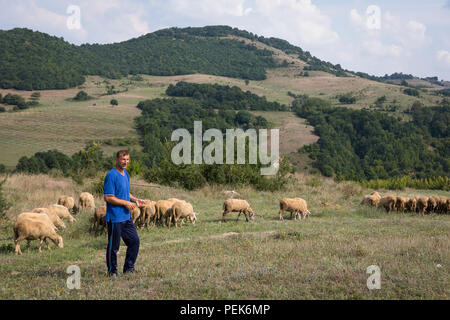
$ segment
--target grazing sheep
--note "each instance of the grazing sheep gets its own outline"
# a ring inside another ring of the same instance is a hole
[[[416,210],[416,204],[417,200],[414,196],[414,198],[410,198],[407,202],[406,205],[406,209],[410,212],[415,212]]]
[[[248,212],[250,219],[252,219],[253,220],[255,215],[254,211],[251,208],[249,204],[246,200],[236,199],[226,199],[223,205],[222,218],[223,216],[222,221],[225,222],[225,215],[230,212],[239,212],[238,216],[236,220],[237,222],[242,212],[243,213],[244,213],[247,223],[249,220],[247,214]]]
[[[162,219],[166,219],[166,223],[167,225],[168,216],[166,215],[167,211],[171,208],[174,203],[181,200],[174,198],[170,198],[172,199],[164,200],[160,200],[155,203],[155,206],[156,212],[153,219],[154,223],[155,225],[156,221],[162,221]]]
[[[46,208],[50,211],[55,213],[61,219],[67,219],[72,223],[76,221],[76,219],[70,214],[69,209],[68,209],[64,206],[56,204],[55,204],[48,207]]]
[[[283,198],[280,202],[280,209],[279,214],[280,220],[283,220],[283,215],[284,211],[287,211],[291,213],[291,220],[294,213],[295,215],[295,221],[299,215],[300,213],[302,217],[302,219],[306,217],[310,213],[307,208],[307,204],[305,200],[300,198]]]
[[[179,219],[183,219],[185,218],[188,220],[192,221],[194,225],[196,221],[196,214],[194,213],[192,204],[191,204],[187,202],[178,201],[173,204],[173,205],[170,210],[169,220],[168,227],[169,227],[169,229],[172,222],[172,218],[175,224],[175,227],[177,227],[177,223]],[[183,224],[184,220],[182,220],[180,226],[180,228]]]
[[[423,216],[424,216],[424,214],[428,204],[428,197],[419,197],[418,199],[417,197],[416,208],[417,212]]]
[[[47,214],[32,212],[26,212],[19,214],[16,219],[16,221],[18,221],[25,218],[37,219],[44,222],[48,224],[56,231],[57,231],[57,228],[51,220],[49,216]]]
[[[79,209],[74,200],[73,197],[63,196],[59,197],[57,204],[65,206],[70,212],[71,210],[73,214],[75,214],[79,213]]]
[[[95,210],[95,203],[93,195],[87,192],[84,192],[80,194],[79,203],[79,209],[82,210],[86,209],[87,208],[91,208]]]
[[[141,211],[139,207],[135,206],[130,212],[132,220],[133,220],[133,223],[136,223],[137,219],[140,217],[141,213]]]
[[[396,210],[403,213],[403,211],[404,213],[406,208],[406,204],[409,200],[410,199],[401,196],[397,196],[396,198],[395,207]]]
[[[440,197],[437,205],[436,212],[442,214],[447,214],[450,209],[450,198],[444,197]]]
[[[48,249],[50,249],[47,239],[48,238],[54,242],[58,247],[63,248],[63,238],[55,232],[55,227],[46,222],[35,218],[21,218],[16,221],[13,227],[14,235],[15,253],[19,255],[23,255],[20,248],[20,242],[24,240],[40,240],[39,248],[39,252],[42,252],[42,244],[45,240]]]
[[[360,204],[363,205],[367,205],[375,207],[378,207],[379,202],[381,198],[380,194],[378,192],[374,191],[369,195],[364,196],[364,197]]]
[[[34,213],[46,214],[50,219],[55,226],[60,230],[65,230],[66,228],[66,226],[59,216],[54,211],[50,210],[47,208],[35,208],[31,211]]]
[[[144,227],[148,228],[148,227],[150,220],[154,219],[156,212],[156,202],[151,200],[144,200],[146,204],[145,205],[144,207],[140,208],[141,210],[141,216],[140,214],[141,220],[141,225]]]
[[[94,231],[98,230],[99,227],[104,227],[102,228],[106,233],[107,225],[107,224],[105,220],[106,214],[106,206],[101,206],[103,207],[96,208],[94,211],[94,213],[91,227],[91,231],[94,230]]]
[[[378,206],[378,207],[382,207],[387,211],[385,212],[389,212],[391,211],[395,208],[396,198],[395,196],[389,196],[386,196],[380,199]]]

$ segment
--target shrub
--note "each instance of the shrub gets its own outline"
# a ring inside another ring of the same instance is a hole
[[[3,189],[2,191],[3,185],[7,179],[7,177],[5,177],[3,181],[0,182],[0,219],[2,219],[5,217],[6,213],[6,212],[11,206],[11,205],[6,199],[3,194]]]
[[[118,101],[116,99],[112,99],[110,102],[111,105],[113,106],[117,106],[118,105]]]
[[[81,90],[82,91],[79,91],[73,99],[75,101],[85,101],[91,99],[91,98],[85,91]]]

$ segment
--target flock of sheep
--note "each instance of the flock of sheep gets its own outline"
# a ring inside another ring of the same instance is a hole
[[[63,248],[63,239],[56,231],[66,229],[64,220],[75,223],[76,219],[70,213],[76,214],[83,210],[90,208],[94,211],[91,221],[90,231],[101,229],[106,230],[107,225],[105,221],[106,211],[106,205],[96,208],[94,198],[91,193],[83,192],[79,196],[78,207],[72,197],[62,196],[58,199],[58,204],[54,204],[46,208],[36,208],[28,212],[20,213],[14,225],[14,232],[15,254],[22,254],[19,243],[24,240],[40,240],[39,249],[41,253],[43,241],[50,250],[48,239],[52,240],[58,247]],[[180,227],[185,220],[195,223],[198,215],[194,211],[192,204],[186,201],[174,198],[169,199],[156,201],[145,200],[145,206],[135,208],[131,212],[132,221],[140,228],[148,228],[149,224],[155,225],[158,223],[169,227],[173,224],[178,228],[178,221],[181,221]],[[361,204],[382,208],[389,212],[393,211],[406,212],[416,212],[422,215],[433,212],[447,214],[450,210],[450,199],[445,197],[417,197],[409,198],[389,195],[382,197],[377,191],[363,197]],[[298,198],[283,198],[280,202],[279,220],[283,220],[284,211],[290,212],[292,219],[304,219],[311,214],[304,199]],[[222,213],[222,221],[225,222],[225,216],[231,212],[238,212],[237,221],[242,213],[245,217],[247,222],[254,219],[255,213],[246,200],[238,199],[228,199],[223,202]]]
[[[77,214],[82,210],[93,209],[94,213],[91,219],[90,231],[106,230],[107,225],[105,220],[106,212],[106,205],[96,208],[93,195],[87,192],[82,192],[79,198],[78,207],[72,197],[62,196],[58,199],[58,203],[45,208],[35,208],[29,212],[19,214],[13,227],[14,235],[15,253],[21,255],[20,242],[27,239],[29,245],[31,240],[40,240],[39,251],[42,252],[42,245],[44,241],[50,250],[48,239],[52,240],[58,247],[63,248],[63,238],[57,232],[66,228],[64,219],[72,223],[77,220],[70,213]],[[180,220],[182,226],[185,219],[195,224],[198,215],[194,211],[192,204],[186,201],[174,198],[169,199],[156,201],[144,200],[145,204],[142,208],[136,207],[131,212],[131,217],[136,226],[142,228],[158,224],[166,224],[169,229],[172,223],[177,227]],[[247,201],[240,199],[226,199],[223,204],[222,219],[225,223],[225,215],[231,212],[238,212],[237,221],[242,213],[245,217],[247,222],[254,219],[255,214]],[[283,220],[282,212],[287,211],[291,213],[291,220],[294,213],[296,218],[306,218],[310,213],[307,208],[306,201],[300,198],[285,198],[280,201],[280,220]]]
[[[428,197],[414,197],[408,198],[400,196],[396,196],[388,195],[383,197],[382,198],[378,192],[372,192],[371,194],[364,197],[361,203],[367,205],[378,208],[384,208],[388,212],[394,211],[403,212],[413,212],[423,215],[426,213],[430,213],[447,214],[450,210],[450,198],[434,196]]]

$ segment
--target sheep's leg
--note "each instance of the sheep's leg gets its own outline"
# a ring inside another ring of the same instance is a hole
[[[42,252],[42,244],[44,240],[43,238],[40,238],[39,247],[39,252]]]
[[[44,240],[46,244],[48,250],[52,250],[51,249],[49,245],[49,243],[47,239],[48,238],[44,238]]]
[[[246,217],[246,222],[250,222],[249,221],[247,214],[249,212],[245,211],[244,210],[245,219]]]
[[[239,211],[239,213],[237,217],[236,221],[238,221],[240,216],[242,212],[243,211]]]
[[[15,254],[20,255],[22,255],[22,252],[20,248],[20,242],[25,239],[22,237],[18,237],[15,241],[14,239],[15,245]]]
[[[226,213],[225,209],[223,209],[222,214],[222,222],[227,222],[225,220],[225,216],[227,212]]]
[[[282,215],[284,211],[282,210],[284,209],[280,209],[279,216],[279,220],[283,220],[283,216]]]

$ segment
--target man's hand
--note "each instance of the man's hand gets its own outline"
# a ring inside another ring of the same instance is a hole
[[[125,205],[128,209],[130,212],[136,207],[136,204],[132,203],[134,202],[127,201]]]
[[[145,206],[146,202],[145,201],[140,199],[136,199],[136,203],[139,208],[140,206],[140,208]]]

